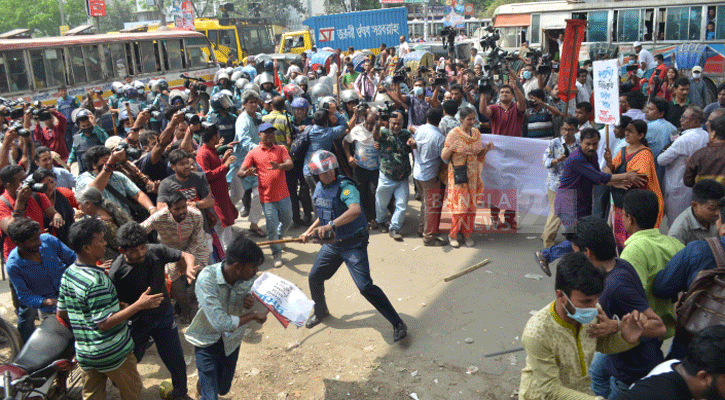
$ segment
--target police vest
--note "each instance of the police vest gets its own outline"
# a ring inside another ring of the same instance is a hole
[[[327,225],[331,221],[343,214],[347,210],[347,206],[343,203],[340,197],[342,189],[341,184],[344,179],[354,184],[354,181],[344,176],[338,176],[330,185],[324,186],[320,181],[317,185],[313,197],[313,201],[321,226]],[[358,232],[365,229],[367,225],[367,220],[363,211],[356,219],[349,223],[335,228],[336,241],[340,241],[351,237]]]
[[[87,165],[84,155],[86,151],[92,147],[99,145],[105,145],[98,136],[100,128],[94,127],[93,131],[90,136],[86,136],[81,132],[75,134],[73,140],[73,145],[76,149],[75,153],[79,166],[79,174],[88,170],[90,166]]]
[[[74,109],[73,104],[75,98],[71,96],[67,96],[64,98],[58,98],[56,108],[67,120],[70,124],[72,120],[71,118],[71,114]]]
[[[222,115],[215,111],[209,113],[208,121],[213,124],[217,126],[220,136],[225,139],[225,143],[233,142],[235,135],[235,130],[236,116],[229,114]]]

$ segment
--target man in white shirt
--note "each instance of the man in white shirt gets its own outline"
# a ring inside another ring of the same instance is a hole
[[[709,140],[709,134],[702,127],[704,120],[704,113],[700,107],[690,105],[681,116],[680,122],[683,132],[673,143],[657,156],[657,161],[660,165],[665,167],[664,192],[665,211],[668,221],[674,221],[683,211],[689,207],[692,199],[692,189],[684,185],[683,178],[688,158],[697,150],[706,146]]]
[[[591,94],[586,84],[587,81],[588,71],[584,69],[580,69],[577,71],[577,75],[576,86],[577,87],[576,104],[584,102],[590,103]]]
[[[399,58],[402,59],[406,54],[410,52],[409,46],[406,40],[405,36],[401,35],[400,40],[400,47],[398,52],[399,54]]]
[[[479,65],[483,68],[485,64],[485,62],[482,56],[480,55],[475,47],[471,47],[471,59],[472,61],[471,68],[476,67],[474,66]]]
[[[643,49],[641,42],[637,41],[633,44],[633,49],[638,55],[638,62],[644,72],[650,69],[655,68],[657,64],[652,53],[645,49]]]

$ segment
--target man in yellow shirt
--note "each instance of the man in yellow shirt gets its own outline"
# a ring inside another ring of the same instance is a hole
[[[568,254],[561,258],[557,267],[555,286],[556,299],[533,316],[527,323],[522,336],[522,342],[527,354],[525,367],[522,371],[519,393],[519,400],[601,400],[602,397],[594,396],[590,388],[591,380],[588,374],[588,368],[596,351],[609,354],[625,351],[637,345],[647,319],[645,315],[634,310],[622,318],[618,332],[598,337],[595,329],[590,328],[604,312],[597,306],[598,298],[604,287],[604,273],[593,265],[586,255],[577,252]]]

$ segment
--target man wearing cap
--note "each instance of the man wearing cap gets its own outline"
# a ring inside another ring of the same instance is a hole
[[[267,236],[269,240],[276,240],[281,239],[292,224],[292,206],[285,173],[293,168],[293,163],[285,147],[274,143],[277,131],[272,124],[265,122],[260,125],[259,130],[260,143],[247,154],[237,174],[241,179],[250,176],[257,176],[259,195],[266,221]],[[283,264],[281,255],[282,247],[278,244],[271,245],[275,267],[279,269]]]
[[[260,94],[260,99],[262,108],[261,113],[262,117],[263,116],[270,114],[273,110],[272,102],[274,97],[271,93],[262,91]]]
[[[344,261],[354,281],[361,293],[394,327],[394,342],[398,342],[407,336],[407,327],[387,297],[379,287],[373,284],[370,274],[369,258],[367,252],[369,237],[366,218],[361,208],[359,193],[353,180],[341,175],[336,175],[336,170],[339,166],[336,157],[329,151],[321,150],[315,152],[309,160],[307,167],[317,182],[313,198],[317,220],[299,237],[304,243],[312,239],[318,239],[324,242],[317,255],[309,276],[310,295],[314,303],[314,312],[306,322],[306,328],[313,328],[330,315],[325,298],[324,282],[332,277]]]
[[[633,45],[633,49],[638,55],[638,62],[644,72],[648,70],[656,67],[657,65],[651,52],[643,48],[641,42],[637,41]]]
[[[692,104],[696,105],[701,108],[705,108],[707,99],[705,84],[702,78],[702,66],[694,66],[692,69],[692,75],[690,81],[689,99]]]

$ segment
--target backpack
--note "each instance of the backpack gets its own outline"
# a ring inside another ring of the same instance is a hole
[[[305,129],[305,130],[297,134],[290,146],[290,150],[289,152],[292,159],[296,162],[301,162],[303,161],[311,143],[309,135],[309,129]]]
[[[716,261],[716,268],[700,271],[691,283],[686,291],[680,298],[679,304],[676,309],[677,328],[677,335],[688,342],[703,328],[716,325],[725,325],[725,251],[718,238],[708,238],[707,241],[712,251]]]

